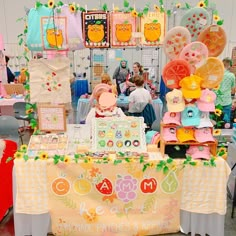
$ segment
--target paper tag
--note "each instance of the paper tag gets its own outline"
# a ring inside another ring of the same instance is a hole
[[[135,38],[141,38],[143,34],[141,33],[143,32],[132,32],[132,37]]]
[[[167,80],[167,85],[170,86],[168,85],[173,85],[175,82],[175,80]]]
[[[199,22],[201,25],[206,25],[207,24],[207,20],[202,18],[201,19],[200,17]]]
[[[209,78],[210,81],[217,81],[218,79],[219,78],[215,75],[210,75]]]
[[[218,32],[219,31],[219,27],[217,25],[215,26],[210,27],[210,32]]]

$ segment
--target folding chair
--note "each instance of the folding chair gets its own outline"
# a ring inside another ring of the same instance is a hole
[[[18,121],[15,117],[11,116],[0,116],[0,137],[1,139],[12,140],[19,144],[19,139],[20,139],[22,144],[23,144],[23,140],[22,138],[23,134],[19,131],[19,125]]]

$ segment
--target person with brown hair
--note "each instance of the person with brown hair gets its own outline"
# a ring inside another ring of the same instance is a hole
[[[134,81],[134,77],[138,76],[142,76],[143,74],[143,68],[139,62],[134,62],[133,65],[133,70],[131,74],[132,74],[132,75],[127,82],[127,88],[125,93],[129,96],[131,93],[131,92],[135,90],[136,88]]]
[[[152,99],[149,91],[144,88],[144,79],[143,77],[139,75],[135,75],[133,78],[133,79],[136,89],[130,94],[129,99],[129,112],[141,112],[143,109],[148,103],[152,104]]]
[[[113,93],[117,95],[117,90],[116,85],[113,84],[110,76],[108,75],[110,74],[105,73],[101,75],[101,83],[107,84],[111,86],[112,92]]]

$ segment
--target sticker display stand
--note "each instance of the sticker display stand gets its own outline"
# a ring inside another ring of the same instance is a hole
[[[215,142],[207,142],[201,143],[192,141],[188,142],[183,142],[185,143],[180,142],[176,142],[166,141],[163,139],[163,128],[171,127],[178,128],[176,127],[181,127],[183,126],[178,126],[174,124],[165,124],[161,123],[161,129],[160,134],[161,132],[160,145],[160,151],[163,157],[165,153],[165,147],[168,145],[184,145],[199,146],[206,145],[210,147],[210,151],[213,156],[215,156],[217,152],[217,148],[218,142],[215,138]]]

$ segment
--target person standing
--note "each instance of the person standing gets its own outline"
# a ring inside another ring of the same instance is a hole
[[[134,62],[133,64],[133,68],[132,75],[127,82],[127,87],[126,92],[125,92],[127,96],[129,96],[131,92],[135,90],[136,88],[134,81],[134,78],[138,76],[142,76],[143,74],[143,68],[139,62]]]
[[[11,83],[15,81],[15,76],[12,72],[8,66],[8,62],[10,58],[7,56],[5,56],[6,65],[7,73],[7,77],[8,83]]]
[[[119,96],[122,92],[121,91],[121,87],[125,86],[126,80],[130,73],[130,70],[129,70],[127,61],[124,59],[123,58],[120,62],[120,64],[115,70],[114,75],[113,73],[113,78],[116,82],[117,90]]]
[[[216,105],[221,105],[223,108],[224,117],[223,118],[224,122],[229,123],[230,123],[231,113],[232,103],[232,99],[231,95],[232,91],[234,94],[235,86],[235,75],[231,72],[230,71],[231,65],[232,67],[232,62],[230,58],[225,58],[224,57],[223,62],[225,69],[223,79],[220,84],[220,89],[219,87],[220,93],[217,97],[216,101]]]

